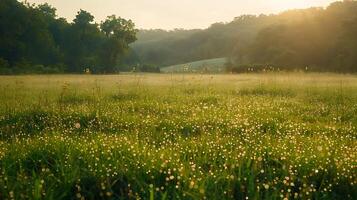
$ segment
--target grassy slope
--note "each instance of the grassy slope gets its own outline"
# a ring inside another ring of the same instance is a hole
[[[211,72],[223,72],[224,70],[224,66],[227,60],[226,58],[216,58],[214,59],[210,59],[197,61],[188,63],[170,66],[161,68],[161,71],[165,73],[169,73],[176,72],[180,73],[185,72],[202,72],[206,71]]]
[[[198,75],[145,75],[96,76],[28,76],[0,77],[0,199],[104,199],[133,198],[140,197],[144,199],[246,199],[280,199],[297,197],[301,199],[356,199],[357,168],[357,76],[322,74]]]

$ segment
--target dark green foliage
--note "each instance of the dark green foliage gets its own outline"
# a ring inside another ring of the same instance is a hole
[[[9,74],[11,72],[9,68],[9,64],[8,61],[2,58],[0,58],[0,74]]]
[[[128,44],[133,43],[136,39],[136,31],[134,27],[134,23],[130,20],[126,20],[122,18],[112,15],[107,18],[101,25],[101,29],[104,33],[107,39],[103,44],[102,52],[103,57],[102,61],[104,68],[104,72],[109,72],[111,73],[116,71],[115,66],[119,58],[119,56],[124,54],[125,50],[129,48]]]
[[[97,73],[110,73],[122,70],[120,66],[125,66],[125,62],[132,62],[133,58],[138,62],[136,57],[125,58],[127,50],[129,48],[128,44],[135,41],[136,30],[133,23],[119,17],[111,16],[100,25],[94,23],[94,17],[88,11],[80,10],[72,23],[68,23],[65,19],[56,17],[56,9],[47,4],[33,5],[22,3],[15,0],[2,0],[0,3],[0,74],[39,73],[61,73],[66,72],[81,73],[87,70]]]

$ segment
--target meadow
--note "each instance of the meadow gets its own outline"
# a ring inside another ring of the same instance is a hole
[[[227,62],[227,58],[217,58],[213,59],[208,59],[192,62],[181,64],[164,67],[160,68],[161,72],[166,73],[186,73],[190,72],[197,73],[202,72],[219,73],[223,73],[226,71],[225,66]]]
[[[357,199],[357,76],[351,75],[304,73],[268,73],[262,74],[222,75],[154,74],[131,74],[100,76],[94,75],[68,75],[0,76],[0,199],[199,199]]]

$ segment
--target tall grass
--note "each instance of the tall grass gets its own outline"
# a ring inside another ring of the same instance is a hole
[[[202,75],[185,75],[184,82],[181,75],[152,75],[141,74],[113,76],[4,76],[0,78],[0,199],[357,199],[357,77],[350,75],[318,74]]]

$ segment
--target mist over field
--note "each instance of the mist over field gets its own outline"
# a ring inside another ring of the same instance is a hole
[[[173,2],[160,0],[153,2],[110,0],[101,1],[37,0],[28,1],[0,0],[0,199],[151,199],[268,199],[290,199],[353,200],[357,198],[357,1],[287,1],[265,0],[244,1],[238,0]],[[218,22],[232,15],[234,19],[227,22]],[[168,13],[171,17],[163,19],[157,17]],[[187,27],[165,30],[159,27],[177,27]],[[205,28],[213,19],[218,21]],[[153,29],[145,29],[141,27],[158,27]],[[248,15],[242,11],[252,11]]]

